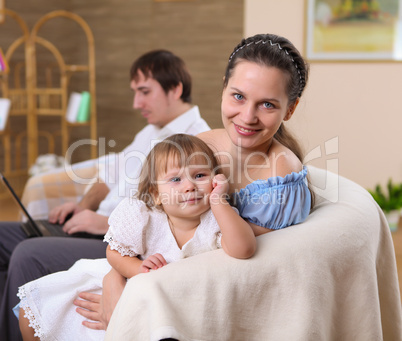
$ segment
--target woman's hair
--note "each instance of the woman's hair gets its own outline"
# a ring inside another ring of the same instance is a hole
[[[274,67],[282,71],[286,75],[287,79],[286,93],[287,93],[289,106],[295,104],[296,100],[301,97],[307,84],[309,71],[309,66],[294,45],[286,38],[272,34],[257,34],[257,35],[244,39],[235,47],[229,58],[228,64],[225,72],[224,85],[224,89],[227,85],[229,80],[233,74],[236,65],[242,61],[253,62],[266,67]],[[302,149],[299,143],[287,129],[282,122],[274,137],[280,143],[291,150],[299,159],[302,163],[304,157]]]
[[[191,103],[191,91],[192,84],[191,77],[183,60],[169,51],[165,50],[155,50],[147,53],[138,58],[133,64],[130,70],[130,80],[134,80],[137,81],[139,76],[138,72],[141,71],[146,78],[150,77],[156,80],[162,87],[166,94],[171,90],[178,86],[181,83],[183,87],[181,98],[184,103]]]
[[[250,61],[265,66],[278,68],[288,75],[287,93],[289,102],[289,105],[294,104],[297,98],[301,96],[307,83],[309,69],[308,65],[299,52],[291,42],[285,38],[272,34],[259,34],[242,40],[234,49],[229,59],[225,74],[224,85],[225,88],[232,74],[234,69],[238,62],[243,61]]]
[[[140,179],[137,196],[140,200],[144,201],[146,205],[150,208],[157,206],[155,200],[158,194],[158,178],[161,173],[166,173],[169,167],[183,168],[192,165],[207,165],[212,171],[213,175],[220,173],[220,169],[219,164],[213,152],[205,142],[195,136],[184,134],[176,134],[167,138],[155,145],[155,146],[148,155],[141,170]]]

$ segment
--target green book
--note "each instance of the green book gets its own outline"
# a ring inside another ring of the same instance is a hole
[[[81,100],[77,116],[77,122],[88,122],[90,117],[90,93],[86,91],[83,91],[81,95]]]

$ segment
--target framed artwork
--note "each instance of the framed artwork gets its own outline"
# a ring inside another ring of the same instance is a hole
[[[305,52],[307,60],[326,61],[402,61],[402,0],[306,0],[306,23]]]

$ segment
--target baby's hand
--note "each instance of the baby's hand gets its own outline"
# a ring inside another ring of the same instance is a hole
[[[157,254],[152,255],[147,258],[143,261],[141,266],[140,269],[140,273],[146,273],[150,271],[151,270],[156,270],[166,265],[167,265],[167,263],[163,256],[161,254],[157,253]]]
[[[210,195],[210,201],[211,205],[216,204],[218,204],[222,202],[222,200],[226,201],[227,197],[227,193],[229,189],[229,184],[227,179],[224,174],[219,174],[213,177],[212,183],[213,189]]]

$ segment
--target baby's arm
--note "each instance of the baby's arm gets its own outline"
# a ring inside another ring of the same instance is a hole
[[[34,328],[31,327],[29,319],[25,316],[25,312],[22,307],[21,309],[20,307],[19,316],[19,326],[22,337],[24,341],[36,341],[40,339],[34,336],[35,332]]]
[[[145,260],[141,260],[136,257],[122,256],[118,251],[109,249],[111,248],[108,245],[106,253],[109,264],[119,273],[126,278],[130,278],[140,273],[149,272],[150,269],[155,270],[162,267],[167,264],[167,263],[163,256],[159,254],[155,254],[150,256]]]
[[[213,186],[214,188],[210,195],[210,202],[212,211],[217,221],[222,233],[222,246],[226,253],[231,256],[237,258],[249,258],[256,252],[256,239],[253,231],[250,225],[242,218],[237,213],[226,200],[229,185],[226,178],[222,173],[213,178]]]

